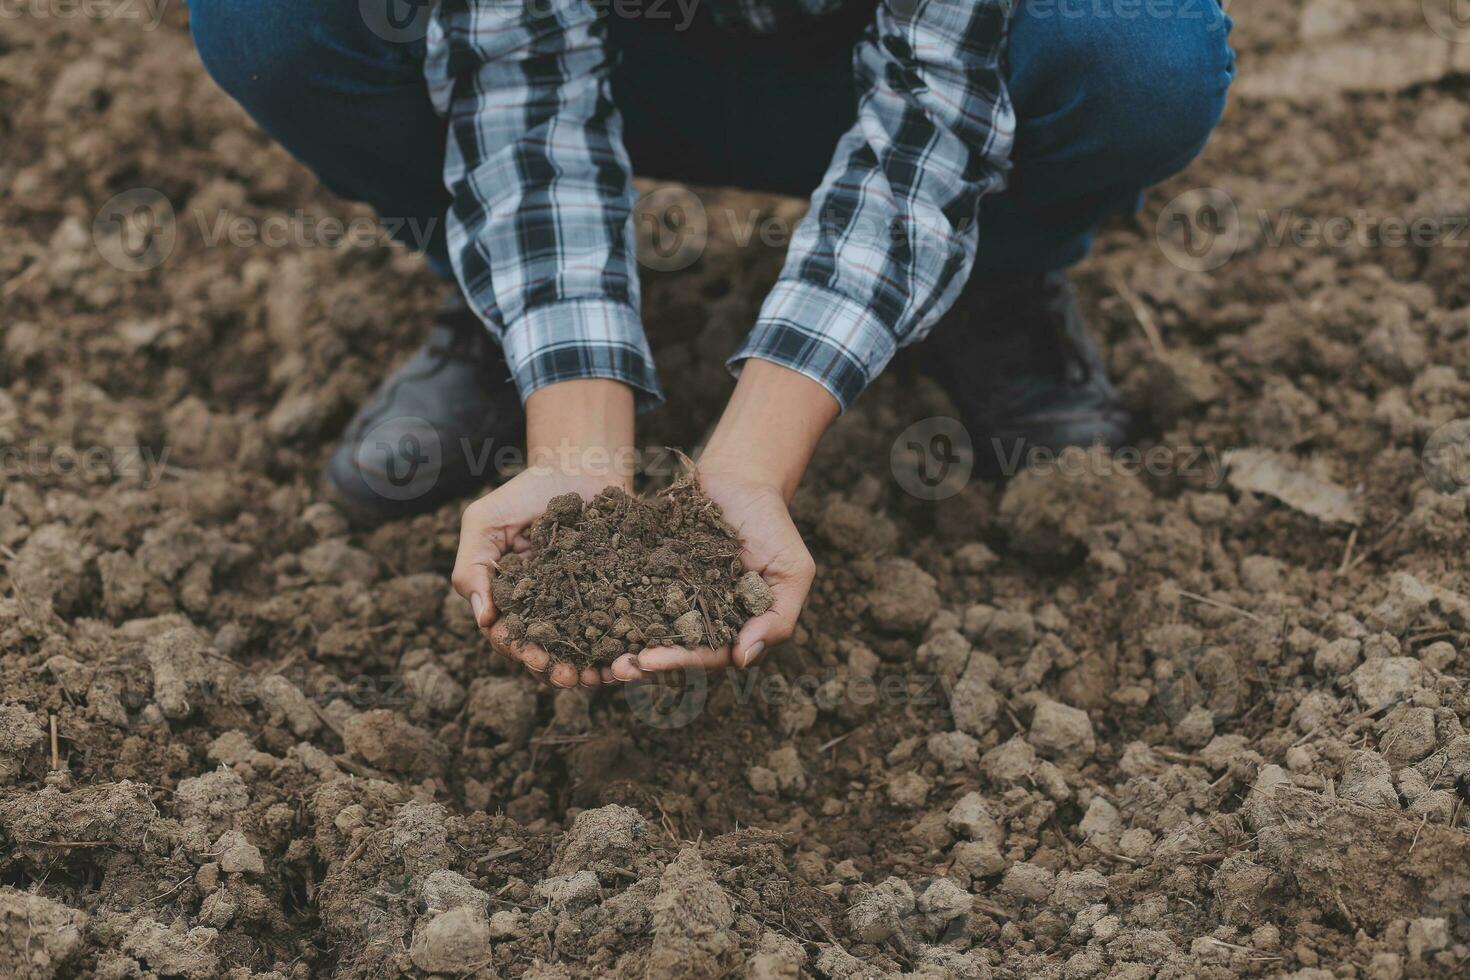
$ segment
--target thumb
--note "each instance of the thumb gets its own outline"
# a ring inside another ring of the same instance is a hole
[[[771,589],[773,602],[770,609],[747,622],[740,631],[734,645],[734,662],[737,667],[749,667],[760,659],[766,650],[787,640],[793,634],[798,617],[808,595],[815,573],[815,567],[809,556],[790,571],[779,572],[769,568],[763,575]]]
[[[469,602],[478,628],[484,629],[493,623],[497,615],[492,598],[491,581],[497,564],[505,552],[504,535],[492,525],[488,526],[480,519],[478,514],[472,516],[473,506],[466,513],[462,523],[460,540],[451,582],[455,591]]]

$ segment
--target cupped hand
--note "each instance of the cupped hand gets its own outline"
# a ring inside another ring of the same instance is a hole
[[[732,666],[747,668],[759,662],[768,649],[790,638],[815,576],[815,564],[792,519],[781,487],[730,470],[701,467],[697,475],[704,492],[718,505],[744,547],[739,558],[746,570],[759,572],[772,591],[773,603],[769,611],[746,622],[731,647],[709,648],[656,647],[618,658],[612,665],[612,677],[622,681],[657,680],[687,670],[710,671]]]
[[[495,650],[556,687],[595,686],[616,681],[612,670],[606,667],[578,670],[572,663],[553,662],[550,653],[535,643],[510,641],[493,600],[491,584],[502,556],[530,551],[531,543],[523,534],[533,521],[543,513],[552,497],[574,491],[587,500],[611,484],[628,490],[627,481],[605,476],[571,475],[543,465],[527,469],[468,506],[463,516],[457,556],[451,579],[455,591],[469,602],[476,624]]]
[[[815,576],[815,564],[790,515],[788,505],[822,435],[839,413],[839,404],[822,384],[782,365],[756,358],[745,361],[738,382],[700,460],[696,476],[706,493],[717,503],[744,546],[740,557],[745,570],[758,572],[772,591],[772,608],[745,623],[731,646],[719,649],[654,648],[613,662],[613,676],[620,680],[678,678],[683,670],[711,670],[731,666],[746,668],[759,662],[767,650],[791,637]]]

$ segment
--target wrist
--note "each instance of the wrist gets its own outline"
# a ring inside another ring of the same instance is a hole
[[[736,388],[700,460],[701,472],[738,474],[742,479],[773,486],[788,502],[796,490],[819,441],[840,410],[838,403],[823,386],[799,373],[770,361],[752,358],[745,362]]]
[[[595,482],[631,487],[634,470],[634,393],[629,385],[610,379],[577,379],[548,385],[533,392],[526,401],[528,467]]]

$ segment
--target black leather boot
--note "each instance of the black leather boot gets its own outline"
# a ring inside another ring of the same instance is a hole
[[[383,383],[352,419],[326,466],[323,481],[341,506],[358,519],[383,520],[425,513],[452,499],[475,493],[496,479],[496,456],[506,448],[522,446],[526,419],[502,351],[481,321],[457,294],[440,308],[429,341]]]
[[[922,346],[924,370],[937,380],[955,402],[974,445],[976,474],[993,478],[1013,475],[1034,447],[1057,451],[1069,446],[1120,446],[1128,437],[1132,421],[1106,374],[1100,352],[1089,335],[1066,271],[1001,277],[973,277],[949,314],[938,324]]]

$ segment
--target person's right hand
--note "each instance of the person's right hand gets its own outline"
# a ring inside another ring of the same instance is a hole
[[[456,561],[451,580],[455,591],[469,602],[475,623],[494,649],[559,688],[616,683],[610,668],[578,670],[572,663],[552,663],[551,653],[536,644],[510,641],[493,601],[491,582],[502,556],[531,549],[524,532],[554,497],[572,491],[587,501],[609,485],[632,491],[633,396],[629,387],[613,380],[585,379],[556,383],[537,390],[527,400],[527,444],[531,451],[530,467],[471,504],[464,513]]]
[[[711,671],[733,666],[744,669],[759,663],[767,650],[791,637],[815,576],[814,561],[789,513],[789,503],[819,441],[839,411],[837,400],[819,383],[781,365],[753,358],[746,362],[736,388],[697,466],[699,482],[740,538],[742,567],[760,574],[773,593],[773,606],[762,615],[746,621],[732,645],[719,649],[663,646],[615,659],[612,677],[624,681],[682,677],[685,671]]]

